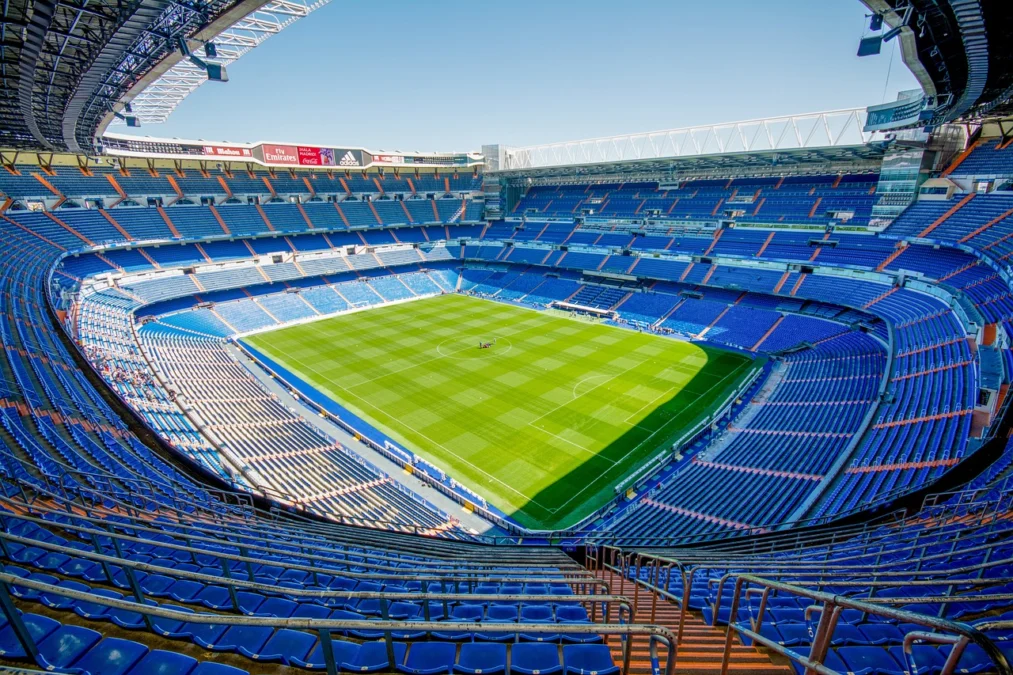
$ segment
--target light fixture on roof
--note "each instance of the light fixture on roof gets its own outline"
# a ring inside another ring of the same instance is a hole
[[[204,69],[209,81],[228,82],[228,75],[225,67],[223,64],[208,62],[193,54],[186,42],[184,38],[179,38],[178,44],[181,54],[186,57],[194,64]],[[211,50],[217,54],[216,49],[211,42],[212,46]],[[206,55],[211,57],[211,54],[206,51]]]
[[[900,35],[903,28],[909,25],[913,11],[913,5],[908,4],[903,7],[899,6],[894,10],[895,14],[904,11],[897,26],[880,35],[865,37],[861,38],[857,55],[861,57],[880,54],[883,43],[888,42]],[[873,14],[870,19],[869,30],[875,32],[880,31],[884,24],[883,16],[879,14]],[[922,21],[921,14],[918,21]]]

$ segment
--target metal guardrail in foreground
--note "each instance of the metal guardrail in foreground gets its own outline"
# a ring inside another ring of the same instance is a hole
[[[121,555],[115,556],[83,551],[68,547],[0,532],[0,549],[5,559],[10,560],[7,548],[7,541],[93,561],[102,566],[107,582],[115,587],[115,574],[109,565],[116,565],[122,570],[131,593],[140,602],[144,602],[145,594],[134,571],[167,576],[225,588],[229,593],[233,612],[242,613],[237,594],[238,590],[277,594],[282,587],[251,580],[233,577],[227,562],[222,560],[223,577],[164,567],[145,562],[134,561]],[[633,606],[627,597],[617,595],[605,594],[485,594],[461,592],[455,583],[452,591],[436,593],[428,592],[410,592],[300,589],[284,587],[284,594],[298,599],[317,600],[375,599],[380,601],[381,609],[390,601],[422,602],[424,612],[428,617],[430,602],[440,602],[447,614],[447,603],[451,601],[586,602],[591,603],[591,619],[596,621],[598,605],[602,604],[605,621],[610,620],[612,603],[617,605],[619,613],[631,611]],[[476,583],[500,581],[495,577],[470,579]],[[411,575],[403,575],[402,580],[411,581]],[[570,585],[581,585],[580,582],[561,582]]]
[[[603,545],[598,551],[599,557],[595,559],[595,565],[609,572],[609,583],[613,589],[615,585],[615,574],[619,575],[620,595],[625,594],[627,578],[633,586],[633,599],[634,607],[639,607],[639,594],[641,585],[651,593],[651,622],[655,617],[659,597],[679,605],[679,624],[676,632],[678,641],[682,640],[693,576],[693,568],[688,570],[679,562],[633,552],[624,552],[619,548]],[[673,568],[677,568],[682,580],[682,596],[672,593],[670,589]],[[646,559],[654,564],[648,566],[649,574],[648,580],[641,579],[640,574],[641,565]],[[636,574],[631,576],[630,570],[636,567]],[[664,586],[659,580],[664,572]]]
[[[72,514],[78,524],[62,522],[55,523],[39,517],[20,514],[5,514],[0,510],[0,525],[5,525],[8,519],[36,524],[44,528],[56,526],[86,540],[90,537],[103,537],[118,541],[150,544],[156,540],[159,547],[191,554],[191,558],[201,555],[245,562],[246,557],[257,565],[277,555],[278,549],[263,545],[230,543],[240,554],[228,553],[219,549],[222,539],[198,535],[172,535],[185,541],[185,545],[155,539],[167,533],[164,529],[151,527],[149,521],[127,524]],[[359,579],[387,579],[393,574],[411,580],[403,568],[383,567],[374,563],[354,560],[348,553],[342,559],[336,551],[329,556],[305,553],[306,547],[300,547],[300,552],[288,551],[289,556],[306,562],[285,562],[287,568],[313,573],[328,572]],[[438,565],[426,560],[417,564],[416,577],[427,576],[433,580],[450,579],[466,580],[480,576],[497,576],[498,566],[488,561],[482,566],[467,566],[460,561],[439,561]],[[606,583],[595,579],[589,571],[580,567],[566,568],[527,569],[523,564],[502,563],[506,567],[518,567],[524,570],[512,575],[525,577],[526,582],[559,580],[563,582],[583,580],[586,585],[609,587]],[[36,511],[68,517],[64,512],[36,507]],[[150,533],[153,539],[146,539],[138,533]],[[117,529],[132,531],[133,535],[116,532]],[[530,565],[545,565],[538,560],[532,560]],[[506,578],[511,573],[501,572],[498,576]],[[201,543],[208,544],[216,548],[202,548]],[[0,496],[0,507],[7,502]],[[450,562],[454,564],[453,570],[447,567]],[[356,567],[366,571],[355,571]]]
[[[977,627],[967,624],[812,590],[790,584],[772,581],[748,574],[744,574],[737,577],[728,620],[721,672],[725,675],[728,671],[734,632],[747,638],[802,665],[805,669],[805,674],[842,675],[823,664],[831,645],[831,640],[843,610],[850,609],[907,623],[925,626],[928,630],[911,632],[906,635],[903,646],[906,660],[905,667],[908,672],[917,673],[922,672],[915,662],[912,646],[916,642],[928,642],[953,645],[940,675],[953,675],[967,645],[978,645],[993,663],[999,675],[1013,675],[1013,667],[995,643],[982,632],[982,626]],[[820,618],[812,638],[809,656],[805,656],[761,634],[763,611],[771,591],[781,592],[812,600],[813,604],[806,609],[806,619],[814,612],[820,612]],[[744,589],[747,595],[759,590],[761,594],[760,612],[756,621],[751,620],[748,628],[737,621],[738,611]],[[1002,622],[999,627],[1013,626],[1013,622]]]
[[[384,631],[388,664],[396,664],[393,631],[413,631],[430,632],[451,629],[455,631],[479,633],[501,633],[508,627],[524,633],[554,633],[565,632],[575,634],[616,635],[622,640],[623,652],[622,675],[629,675],[633,636],[648,636],[652,665],[659,664],[657,646],[662,643],[667,649],[664,671],[654,666],[655,675],[673,675],[676,658],[676,640],[674,634],[664,626],[624,623],[621,615],[618,623],[588,624],[504,623],[482,623],[386,620],[350,620],[238,616],[234,615],[189,613],[113,598],[109,598],[0,572],[0,606],[25,653],[44,669],[49,669],[39,657],[39,650],[11,598],[10,586],[15,585],[44,593],[137,613],[143,616],[149,625],[153,617],[189,623],[313,630],[318,632],[328,675],[337,675],[339,669],[333,649],[331,633],[335,631]],[[627,606],[627,621],[632,617]]]

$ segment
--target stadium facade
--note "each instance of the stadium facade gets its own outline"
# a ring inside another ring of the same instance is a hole
[[[480,152],[420,153],[274,142],[219,143],[118,134],[107,127],[163,120],[182,98],[269,36],[324,3],[117,4],[6,4],[0,186],[2,344],[0,363],[0,667],[83,673],[401,672],[412,673],[687,673],[730,668],[759,673],[1013,673],[1009,476],[1013,466],[1008,391],[1013,374],[1013,89],[1008,6],[983,0],[866,0],[872,18],[863,53],[896,39],[921,88],[887,105],[527,147],[484,146]]]

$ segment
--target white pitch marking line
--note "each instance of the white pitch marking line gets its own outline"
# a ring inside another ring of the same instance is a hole
[[[549,510],[536,500],[525,495],[508,484],[499,479],[440,443],[430,438],[402,421],[397,419],[396,423],[423,438],[498,483],[525,499],[539,506],[547,511]],[[394,418],[380,408],[376,406],[325,376],[323,376],[325,380],[378,412],[385,417]],[[290,357],[302,367],[306,367],[298,358]],[[311,370],[308,372],[317,372]]]
[[[607,458],[600,456],[598,452],[581,445],[546,429],[542,427],[531,425],[534,428],[558,439],[588,453],[592,456],[614,465],[616,463]]]
[[[614,462],[614,466],[620,464],[658,433],[664,429],[675,420],[678,419],[678,414],[656,430],[628,452],[622,457]],[[571,502],[590,487],[598,482],[604,473],[580,490],[565,502],[549,512],[555,513],[564,508]],[[740,366],[727,374],[705,392],[704,397],[733,374],[739,372],[742,366]]]
[[[572,399],[575,400],[578,398],[577,390],[579,386],[585,382],[592,380],[596,378],[605,377],[609,376],[605,373],[598,374],[592,375],[582,379],[575,384],[572,390]]]
[[[634,369],[642,365],[647,361],[638,363],[631,367],[610,377],[605,381],[578,395],[566,403],[562,403],[536,418],[527,423],[532,426],[537,422],[560,409],[569,406],[573,401],[586,395]],[[600,375],[607,375],[607,372]],[[590,377],[599,377],[597,375]]]

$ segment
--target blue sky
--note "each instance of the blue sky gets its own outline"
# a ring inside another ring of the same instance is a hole
[[[443,0],[336,0],[286,29],[229,67],[230,83],[207,83],[183,102],[166,123],[131,130],[142,135],[236,141],[266,140],[325,145],[362,145],[375,150],[476,151],[483,142],[522,145],[869,105],[894,99],[897,91],[918,87],[892,43],[881,55],[859,59],[854,54],[866,23],[864,6],[857,0],[572,0],[510,0],[506,2]]]

